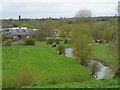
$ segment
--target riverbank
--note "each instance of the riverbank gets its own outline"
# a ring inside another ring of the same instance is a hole
[[[111,44],[94,44],[93,48],[93,52],[92,52],[94,57],[91,57],[94,59],[90,61],[87,67],[90,71],[94,78],[95,77],[97,79],[109,78],[113,78],[115,73],[113,69],[114,68],[109,67],[112,66],[110,65],[116,63],[117,65],[116,59],[115,61],[110,59],[111,55],[112,54],[108,54],[109,52],[110,45],[109,47],[109,45]],[[66,52],[65,56],[68,57],[75,59],[76,58],[73,54],[72,51],[73,53],[73,49],[71,48],[66,48],[65,52],[66,50]],[[77,61],[80,63],[80,62],[78,59]]]
[[[119,88],[118,82],[118,78],[113,78],[115,79],[107,79],[97,80],[93,80],[82,82],[76,82],[70,83],[58,84],[54,85],[46,84],[38,85],[26,86],[22,88]]]

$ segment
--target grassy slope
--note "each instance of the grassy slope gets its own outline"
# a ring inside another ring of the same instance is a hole
[[[47,45],[43,45],[39,46],[4,46],[3,49],[3,85],[5,87],[11,87],[9,84],[15,83],[15,81],[11,81],[11,80],[15,80],[15,78],[20,79],[22,78],[22,75],[30,75],[27,73],[31,73],[34,78],[36,78],[32,84],[37,83],[40,81],[44,81],[44,83],[50,81],[51,78],[60,77],[60,75],[63,75],[64,78],[61,78],[61,80],[68,79],[68,80],[71,78],[75,79],[77,77],[76,81],[77,80],[80,81],[84,81],[90,79],[91,77],[89,74],[89,73],[86,68],[85,68],[78,63],[72,59],[67,57],[58,55],[56,52],[55,48],[51,48],[51,46]],[[30,78],[32,77],[28,77],[26,78]],[[42,77],[42,80],[41,79]]]
[[[111,59],[111,54],[109,52],[109,44],[99,44],[95,46],[93,50],[93,53],[95,57],[106,65],[109,66],[110,66],[112,62],[112,65],[114,62],[117,66],[118,60],[115,60]]]
[[[118,88],[118,79],[104,79],[102,80],[94,80],[82,82],[75,82],[71,83],[57,84],[56,85],[46,84],[39,85],[37,86],[38,85],[34,86],[35,85],[31,86],[27,86],[22,88]],[[109,55],[107,51],[108,51],[108,44],[98,44],[100,45],[96,45],[94,48],[93,54],[99,59],[103,62],[107,64],[107,63],[112,62],[108,60],[108,57]]]
[[[108,44],[98,44],[97,46],[96,44],[93,50],[93,54],[97,57],[95,58],[99,58],[99,59],[104,61],[104,63],[107,59],[108,55],[107,50],[108,52]]]
[[[78,82],[68,83],[60,84],[52,85],[48,84],[44,85],[46,84],[35,86],[36,85],[23,87],[24,88],[118,88],[118,79],[104,79],[102,80],[94,80],[82,82]]]
[[[0,88],[2,88],[2,46],[0,46]]]

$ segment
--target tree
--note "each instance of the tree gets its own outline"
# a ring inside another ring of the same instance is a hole
[[[48,36],[52,36],[53,35],[55,30],[55,25],[54,27],[55,24],[53,20],[49,19],[47,20],[46,20],[44,25],[46,26],[44,27],[46,31],[46,35]]]
[[[92,11],[87,9],[80,9],[80,10],[76,12],[75,17],[77,22],[81,22],[79,21],[83,22],[90,21],[89,17],[93,16],[92,15]]]
[[[18,26],[20,27],[24,26],[23,27],[35,28],[39,28],[40,22],[36,20],[28,20],[28,21],[23,23],[20,25]]]
[[[16,23],[11,26],[15,27],[18,27],[20,25]]]
[[[43,23],[39,24],[39,29],[38,27],[39,30],[35,32],[36,38],[38,40],[43,40],[45,36],[46,37],[49,36],[53,36],[55,31],[56,26],[57,28],[56,22],[52,21],[54,20],[49,19],[47,20]]]
[[[120,72],[120,66],[118,65],[119,61],[119,55],[120,51],[118,45],[119,47],[119,42],[118,38],[119,40],[118,35],[119,35],[118,28],[118,23],[116,22],[117,23],[114,22],[112,23],[111,24],[109,28],[108,26],[107,30],[110,30],[107,32],[109,32],[107,36],[109,36],[110,37],[111,35],[112,39],[111,37],[112,41],[113,42],[109,44],[108,50],[107,54],[108,52],[108,59],[110,63],[109,62],[109,67],[115,72],[115,76],[119,76]],[[110,36],[109,35],[110,33]]]
[[[68,37],[66,38],[70,37],[70,33],[72,29],[72,26],[69,24],[65,24],[67,25],[62,25],[60,28],[60,36],[64,37]]]
[[[118,16],[120,16],[120,0],[118,3],[118,11],[117,9],[118,13]]]
[[[65,54],[65,46],[62,44],[61,44],[57,47],[57,51],[58,51],[60,55],[63,54]]]
[[[75,17],[79,17],[77,18],[82,17],[80,18],[87,17],[91,17],[92,15],[92,14],[91,10],[85,9],[80,9],[75,15]]]
[[[108,41],[112,40],[111,41],[115,39],[116,38],[117,30],[118,30],[117,27],[118,29],[117,24],[112,23],[114,24],[111,23],[108,27],[103,30],[99,32],[99,35],[101,39],[110,40]]]
[[[45,31],[43,30],[39,30],[35,31],[35,36],[36,40],[40,41],[44,41],[45,38],[43,38],[47,35],[45,35]]]
[[[30,37],[31,38],[28,38],[24,41],[25,45],[35,45],[35,40],[34,39]]]
[[[7,40],[7,35],[3,34],[2,35],[2,41],[5,42],[3,41]]]
[[[106,28],[110,26],[110,23],[106,22],[97,22],[91,23],[91,22],[87,25],[89,25],[89,29],[90,27],[93,33],[92,34],[94,35],[92,35],[95,41],[96,38],[97,39],[101,39],[100,32],[104,31]]]
[[[21,24],[20,23],[19,21],[13,21],[11,22],[12,26],[13,27],[17,27]]]
[[[91,60],[92,56],[92,51],[91,53],[92,49],[92,46],[88,44],[92,43],[92,39],[93,41],[92,36],[92,35],[91,31],[86,24],[82,24],[78,26],[73,30],[72,36],[72,40],[73,50],[74,48],[73,54],[79,58],[81,62],[82,65],[88,65],[86,64],[90,61],[88,60]]]

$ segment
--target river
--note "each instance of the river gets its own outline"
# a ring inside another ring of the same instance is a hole
[[[93,60],[91,60],[88,65],[88,67],[90,71],[94,78],[99,79],[109,78],[113,78],[114,74],[114,72],[108,67],[104,65],[99,61]],[[73,59],[77,56],[74,56],[72,52],[73,52],[73,49],[71,48],[66,48],[65,51],[66,54],[64,55],[67,57],[73,58]]]

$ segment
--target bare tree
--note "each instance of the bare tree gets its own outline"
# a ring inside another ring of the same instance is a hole
[[[87,9],[80,9],[77,13],[76,11],[75,17],[79,18],[82,17],[80,18],[91,17],[92,15],[92,11]]]
[[[92,21],[92,19],[88,17],[91,17],[92,15],[92,11],[87,9],[79,9],[81,10],[77,11],[74,17],[75,17],[75,22],[79,23],[80,22],[87,22]]]
[[[118,3],[118,16],[120,16],[120,0]]]

